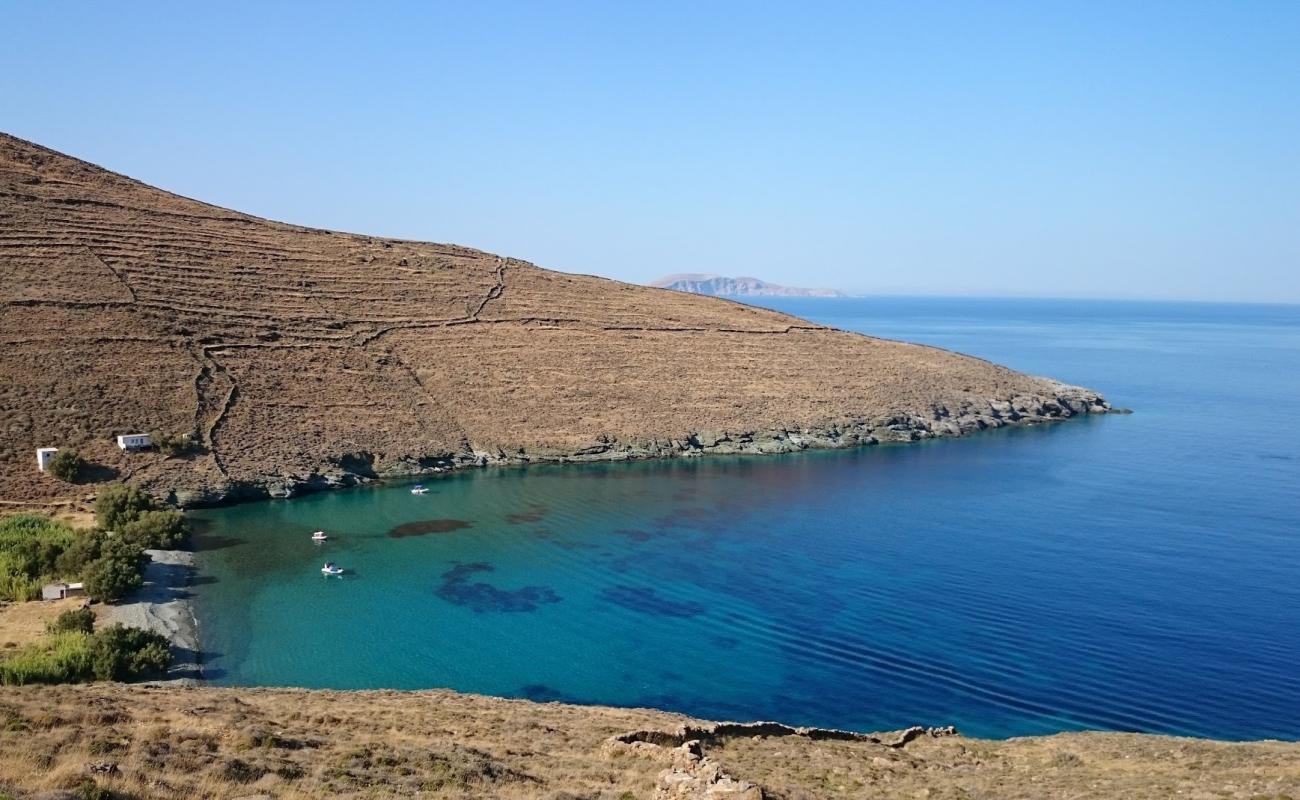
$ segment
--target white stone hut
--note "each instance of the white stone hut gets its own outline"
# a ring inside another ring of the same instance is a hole
[[[48,584],[42,587],[42,600],[56,600],[76,596],[85,595],[85,591],[84,584],[80,582],[70,583],[59,582]]]
[[[58,448],[52,447],[36,448],[36,458],[39,471],[45,472],[53,458],[58,451]]]
[[[152,443],[150,434],[128,434],[116,436],[117,445],[123,450],[138,450],[150,447]]]

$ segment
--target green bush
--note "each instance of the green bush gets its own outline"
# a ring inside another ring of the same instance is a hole
[[[179,545],[189,530],[187,521],[180,512],[171,509],[143,511],[134,519],[120,526],[118,532],[123,538],[136,544],[142,548],[173,548]]]
[[[143,678],[163,677],[171,660],[168,648],[168,640],[155,632],[114,624],[94,635],[90,649],[91,669],[95,679],[125,681]]]
[[[84,568],[82,575],[87,593],[94,598],[105,601],[112,601],[120,598],[143,585],[142,569],[149,559],[138,545],[119,536],[105,536],[101,541],[99,556]]]
[[[95,617],[94,611],[89,608],[83,608],[63,611],[55,620],[47,623],[46,630],[48,634],[73,633],[77,632],[89,634],[93,632]]]
[[[87,465],[86,461],[75,450],[63,449],[56,453],[47,466],[47,472],[60,480],[71,483],[76,482]]]
[[[124,485],[116,485],[107,488],[98,495],[95,502],[97,524],[105,530],[114,531],[143,548],[169,548],[177,546],[189,531],[188,523],[179,511],[161,508],[152,497],[136,488]]]
[[[83,576],[91,564],[100,558],[106,541],[110,538],[103,530],[93,529],[76,536],[56,560],[55,571],[60,576]]]
[[[134,487],[123,484],[115,484],[104,489],[97,496],[95,502],[96,522],[104,530],[114,531],[137,518],[143,513],[158,508],[152,496]]]

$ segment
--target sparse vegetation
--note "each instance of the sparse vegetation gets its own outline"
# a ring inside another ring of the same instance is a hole
[[[39,683],[70,683],[88,680],[91,675],[90,646],[91,635],[79,632],[51,634],[43,640],[19,649],[0,661],[0,685],[12,686]]]
[[[28,500],[68,497],[68,487],[33,470],[33,449],[52,442],[74,442],[102,475],[131,470],[135,480],[188,499],[213,492],[216,472],[233,484],[268,487],[282,475],[326,474],[348,463],[361,475],[373,471],[373,454],[475,458],[468,441],[492,441],[510,458],[546,459],[604,449],[610,457],[671,455],[694,432],[711,434],[708,449],[762,451],[792,446],[780,431],[802,429],[826,434],[799,438],[802,445],[907,438],[916,431],[875,424],[887,416],[933,422],[937,432],[959,433],[986,401],[1025,400],[1018,421],[1063,414],[1060,386],[953,353],[851,334],[755,307],[557,272],[458,246],[322,233],[239,215],[126,180],[26,142],[0,135],[0,205],[22,212],[0,215],[0,232],[14,244],[5,251],[3,290],[11,301],[0,321],[6,343],[0,371],[0,496]],[[86,262],[85,255],[34,244],[81,240],[95,230],[96,246],[115,253],[125,278]],[[152,427],[159,453],[124,453],[109,434]],[[35,179],[82,199],[74,205],[30,191]],[[195,433],[195,457],[163,458],[185,445],[181,432]],[[1091,393],[1070,391],[1075,407],[1101,408]],[[726,432],[758,434],[743,446]],[[379,358],[368,345],[378,336],[387,353]],[[120,303],[128,287],[140,303]]]
[[[75,483],[80,478],[88,463],[77,451],[69,449],[62,449],[52,457],[47,467],[47,472],[60,480],[69,483]]]
[[[116,774],[95,778],[118,795],[144,800],[267,795],[288,800],[328,797],[384,799],[401,797],[578,800],[626,800],[673,796],[673,768],[684,761],[680,747],[614,745],[611,737],[633,730],[672,731],[688,721],[677,715],[649,710],[538,704],[447,692],[325,692],[287,689],[159,687],[148,690],[104,682],[87,685],[14,687],[0,693],[0,787],[24,798],[75,787],[87,776],[87,764],[116,764]],[[1300,744],[1281,742],[1233,743],[1116,733],[1070,733],[1005,740],[921,737],[901,748],[862,741],[815,740],[797,736],[747,736],[703,745],[704,755],[731,777],[763,787],[729,792],[720,784],[710,796],[739,798],[772,797],[848,800],[852,798],[978,797],[1040,800],[1224,796],[1282,798],[1300,796]]]
[[[194,452],[198,450],[197,443],[192,433],[185,433],[172,435],[159,432],[154,432],[149,435],[157,451],[169,457],[179,457]]]

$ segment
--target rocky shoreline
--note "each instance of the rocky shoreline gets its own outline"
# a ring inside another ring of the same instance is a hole
[[[284,499],[316,492],[356,486],[381,480],[436,475],[462,469],[542,463],[577,463],[729,455],[771,455],[814,449],[842,449],[964,436],[975,432],[1009,426],[1028,426],[1056,422],[1082,415],[1130,412],[1114,408],[1099,392],[1051,380],[1051,393],[987,399],[953,408],[936,404],[928,417],[906,411],[886,416],[855,418],[814,427],[743,430],[699,429],[677,437],[625,440],[605,435],[577,448],[519,447],[472,450],[402,459],[380,466],[374,454],[358,453],[336,459],[331,468],[306,474],[270,474],[217,486],[172,488],[167,500],[182,508],[210,507],[269,499]]]
[[[1088,389],[1056,383],[1050,396],[1019,396],[956,408],[936,407],[929,419],[911,413],[859,420],[817,428],[746,431],[702,430],[667,440],[625,441],[604,437],[588,446],[570,450],[520,448],[511,450],[473,451],[398,462],[381,471],[374,469],[374,459],[365,455],[342,459],[334,470],[307,475],[269,476],[257,481],[233,483],[216,492],[176,489],[169,499],[181,507],[195,508],[294,496],[390,479],[446,474],[455,470],[536,463],[581,463],[722,455],[770,455],[813,449],[841,449],[960,436],[1001,427],[1046,424],[1088,414],[1129,413],[1112,407],[1104,397]],[[144,586],[127,601],[108,607],[107,620],[160,633],[171,641],[176,660],[168,679],[189,681],[202,679],[201,654],[197,622],[188,588],[195,572],[194,552],[178,550],[150,550]]]

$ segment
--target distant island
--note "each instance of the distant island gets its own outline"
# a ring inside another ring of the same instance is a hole
[[[677,274],[667,276],[648,285],[655,287],[703,295],[737,297],[847,297],[843,292],[831,289],[786,287],[751,277],[729,277],[710,274]]]

